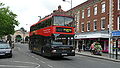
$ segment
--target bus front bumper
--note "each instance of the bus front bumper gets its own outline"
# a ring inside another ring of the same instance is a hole
[[[52,53],[51,56],[75,56],[75,52],[71,52],[73,53]]]

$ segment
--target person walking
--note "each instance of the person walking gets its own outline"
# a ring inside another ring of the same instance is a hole
[[[81,52],[82,47],[79,43],[78,48],[78,52]]]
[[[94,46],[95,44],[95,42],[91,44],[90,48],[91,54],[93,54],[95,50]]]
[[[83,51],[85,51],[86,50],[86,46],[84,42],[83,47]]]

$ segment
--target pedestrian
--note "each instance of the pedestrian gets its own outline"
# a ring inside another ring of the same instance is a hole
[[[91,54],[93,54],[95,50],[94,46],[95,44],[95,42],[91,44],[90,48]]]
[[[79,43],[78,48],[78,52],[81,52],[82,47]]]
[[[12,48],[12,42],[13,41],[9,40],[9,44]]]
[[[83,44],[83,50],[84,52],[86,47],[85,44]]]

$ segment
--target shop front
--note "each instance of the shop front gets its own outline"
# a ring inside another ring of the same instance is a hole
[[[103,51],[102,49],[103,52],[108,52],[108,49],[109,37],[108,31],[103,31],[101,32],[90,32],[82,33],[78,33],[75,35],[76,45],[76,46],[78,50],[78,45],[81,45],[82,49],[82,50],[89,51],[90,49],[91,44],[94,42],[99,42],[102,46]]]
[[[120,31],[112,31],[113,46],[112,46],[112,50],[113,52],[112,53],[116,54],[116,51],[117,51],[118,54],[120,54]],[[117,50],[116,50],[117,49]]]

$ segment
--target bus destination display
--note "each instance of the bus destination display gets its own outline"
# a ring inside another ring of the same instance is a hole
[[[68,33],[72,33],[72,29],[70,28],[64,28],[56,27],[56,32],[63,32]]]

